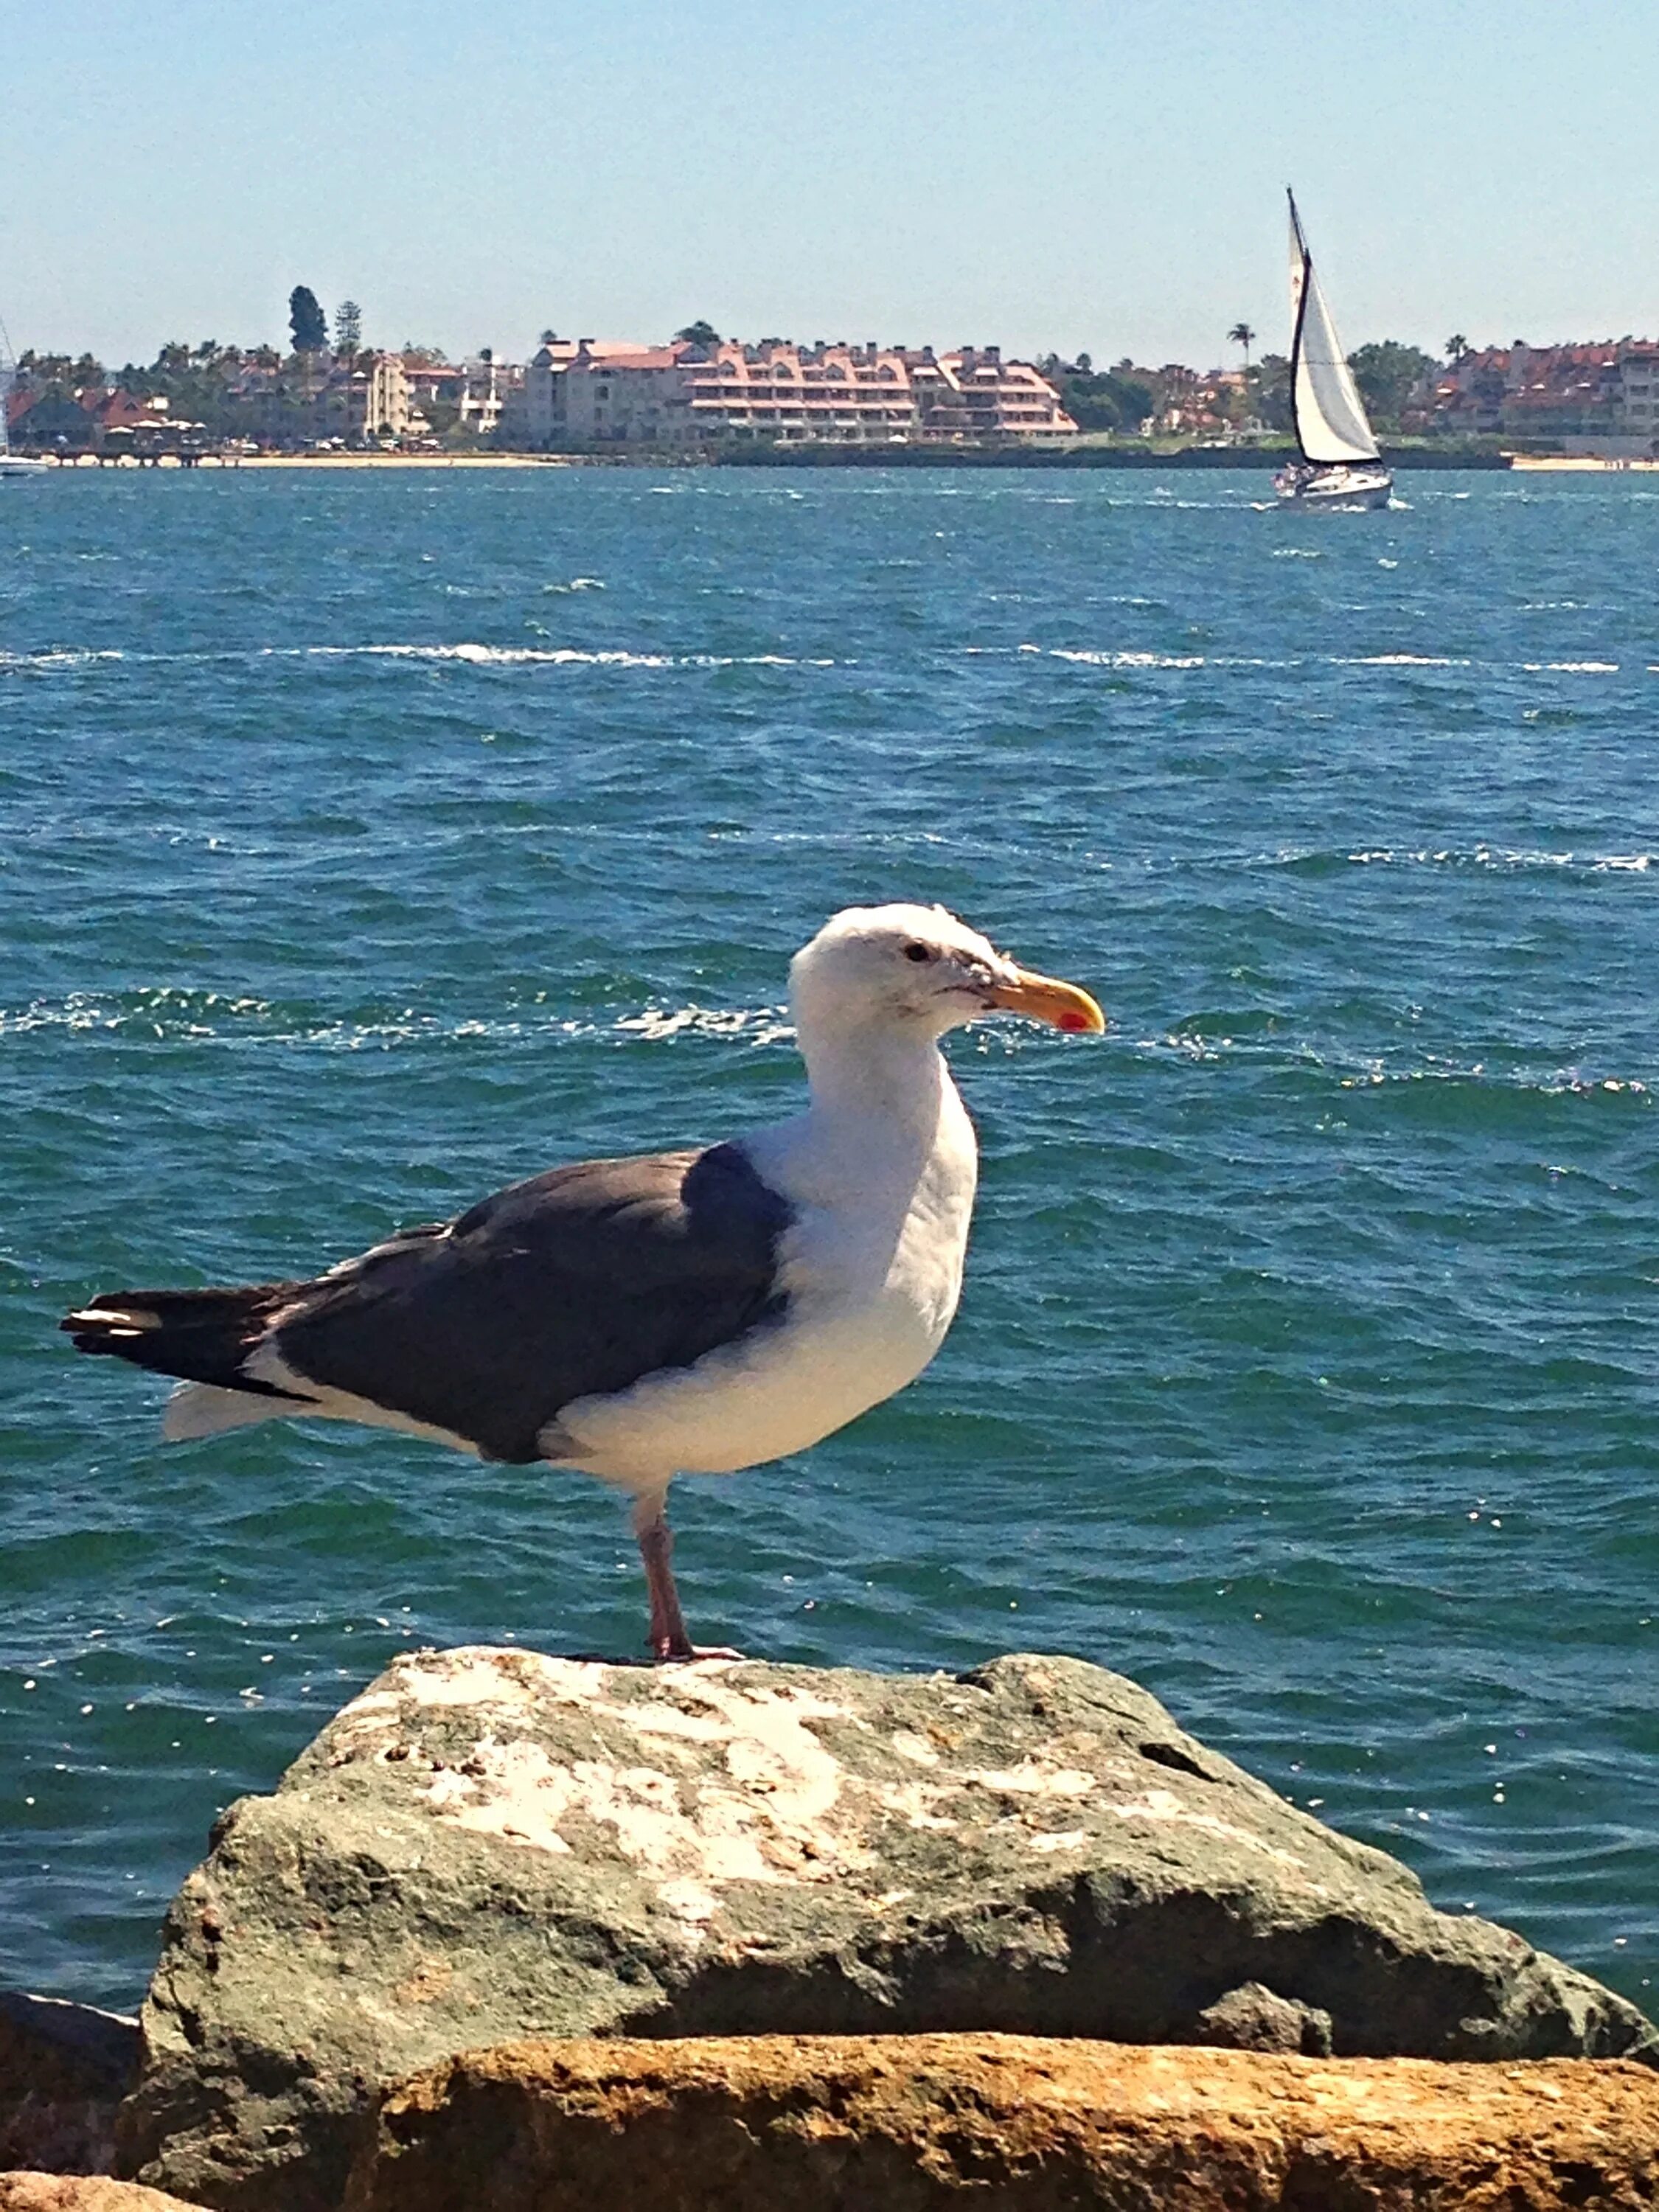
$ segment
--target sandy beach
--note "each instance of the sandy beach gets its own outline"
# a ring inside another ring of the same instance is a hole
[[[1653,472],[1659,470],[1659,459],[1595,456],[1546,456],[1516,454],[1510,457],[1510,468],[1517,471]]]

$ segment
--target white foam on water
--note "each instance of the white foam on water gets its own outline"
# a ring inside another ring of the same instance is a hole
[[[1206,665],[1204,656],[1164,655],[1151,652],[1050,648],[1047,656],[1064,662],[1114,668],[1189,669]]]
[[[0,669],[39,670],[72,668],[103,662],[119,662],[130,658],[125,652],[112,649],[56,648],[33,653],[0,652]],[[194,659],[204,656],[185,656]]]
[[[569,647],[504,647],[471,642],[434,645],[396,643],[261,648],[260,658],[324,659],[386,659],[436,663],[452,662],[480,666],[504,666],[533,665],[577,665],[663,668],[676,665],[675,655],[631,653],[620,649],[586,650]]]
[[[795,1033],[785,1007],[709,1009],[694,1005],[678,1008],[653,1007],[617,1018],[614,1025],[618,1031],[636,1034],[647,1042],[664,1042],[687,1033],[745,1040],[760,1047],[792,1039]]]

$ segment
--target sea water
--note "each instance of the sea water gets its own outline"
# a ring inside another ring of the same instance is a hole
[[[775,1659],[903,1669],[965,1668],[1009,1649],[1070,1651],[1136,1677],[1192,1729],[1340,1831],[1404,1857],[1445,1910],[1494,1915],[1650,2006],[1659,1967],[1659,483],[1626,478],[1412,475],[1386,514],[1302,517],[1263,510],[1261,473],[545,471],[61,475],[0,493],[0,1982],[131,2005],[155,1957],[160,1916],[223,1804],[273,1782],[325,1720],[402,1649],[471,1640],[631,1656],[643,1635],[642,1584],[621,1503],[584,1477],[479,1463],[397,1434],[286,1424],[164,1447],[159,1380],[73,1354],[57,1317],[97,1291],[301,1275],[560,1159],[709,1139],[793,1110],[801,1089],[782,992],[787,956],[839,905],[941,900],[1032,965],[1085,982],[1113,1018],[1103,1042],[987,1024],[949,1048],[982,1138],[982,1194],[959,1322],[918,1386],[799,1460],[675,1487],[680,1580],[695,1634]]]

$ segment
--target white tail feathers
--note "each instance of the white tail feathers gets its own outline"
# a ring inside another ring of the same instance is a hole
[[[229,1389],[214,1384],[191,1382],[181,1384],[171,1395],[163,1412],[162,1437],[168,1442],[192,1440],[279,1418],[297,1409],[292,1401]]]

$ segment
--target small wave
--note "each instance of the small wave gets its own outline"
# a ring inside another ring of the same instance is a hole
[[[1542,1075],[1519,1071],[1498,1072],[1477,1060],[1466,1066],[1442,1066],[1390,1070],[1376,1065],[1338,1077],[1339,1087],[1348,1091],[1400,1085],[1470,1085],[1545,1097],[1585,1097],[1626,1095],[1646,1101],[1652,1097],[1648,1085],[1641,1078],[1586,1075],[1572,1068]]]
[[[1653,866],[1653,856],[1645,853],[1595,854],[1571,851],[1477,846],[1473,848],[1356,848],[1340,857],[1349,865],[1506,870],[1581,869],[1589,873],[1644,873]],[[1306,865],[1325,860],[1327,856],[1310,854],[1283,857],[1294,864]]]
[[[1323,550],[1297,547],[1285,547],[1274,550],[1269,557],[1275,558],[1317,560],[1328,557]]]
[[[103,1030],[136,1036],[214,1036],[223,1033],[223,1024],[262,1024],[277,1011],[262,999],[169,986],[106,997],[76,991],[58,1000],[36,1000],[20,1008],[0,1008],[0,1036],[25,1034],[40,1030]]]
[[[1330,665],[1346,666],[1377,666],[1468,667],[1474,665],[1468,659],[1399,653],[1352,657],[1333,656]]]
[[[9,671],[41,672],[72,670],[98,663],[126,663],[148,666],[247,664],[276,660],[327,661],[378,659],[487,667],[532,665],[612,667],[635,669],[721,669],[743,666],[826,668],[838,665],[832,657],[761,653],[744,654],[643,653],[618,648],[587,649],[563,647],[491,646],[471,641],[450,643],[363,643],[349,645],[266,646],[233,651],[134,653],[121,651],[59,648],[31,654],[0,653],[0,675]]]
[[[1553,672],[1596,674],[1620,672],[1620,664],[1601,661],[1587,660],[1583,661],[1562,661],[1548,663],[1522,663],[1522,667],[1527,672]]]
[[[1152,652],[1049,648],[1047,656],[1067,663],[1116,668],[1189,669],[1206,665],[1204,656],[1162,655]]]
[[[601,579],[582,576],[579,576],[562,582],[554,582],[544,585],[542,589],[544,595],[562,595],[592,590],[603,590],[606,586]]]
[[[566,647],[502,647],[468,642],[445,645],[424,645],[398,643],[261,648],[258,657],[273,659],[347,659],[380,658],[434,663],[453,662],[472,665],[568,665],[574,664],[663,668],[675,665],[674,655],[634,653],[619,649],[586,650]]]
[[[130,657],[125,652],[112,649],[68,648],[52,648],[34,653],[0,652],[0,670],[43,670],[72,668],[102,662],[120,662]]]
[[[653,669],[689,668],[721,669],[738,666],[823,667],[836,665],[833,659],[767,654],[666,653],[566,647],[494,647],[465,641],[449,645],[375,644],[343,647],[264,647],[258,657],[344,659],[357,658],[383,658],[421,662],[456,663],[476,666],[573,665]]]
[[[101,1032],[124,1041],[301,1046],[331,1051],[392,1048],[406,1042],[441,1043],[480,1038],[507,1039],[535,1035],[582,1038],[611,1036],[659,1043],[685,1034],[704,1035],[763,1047],[793,1038],[787,1008],[651,1007],[611,1017],[568,1013],[548,1003],[549,994],[541,991],[520,1012],[483,1018],[425,1013],[412,1006],[376,1016],[323,1018],[299,1006],[207,989],[159,986],[106,995],[82,992],[0,1011],[0,1037],[41,1031]]]
[[[709,1009],[694,1005],[678,1008],[652,1007],[636,1014],[621,1017],[613,1026],[621,1032],[635,1034],[653,1043],[690,1034],[746,1040],[759,1047],[792,1039],[795,1032],[784,1007],[775,1006],[750,1009]]]
[[[1346,857],[1350,864],[1502,868],[1569,867],[1574,863],[1571,851],[1557,853],[1528,849],[1499,849],[1480,847],[1474,848],[1368,848],[1352,851]]]

